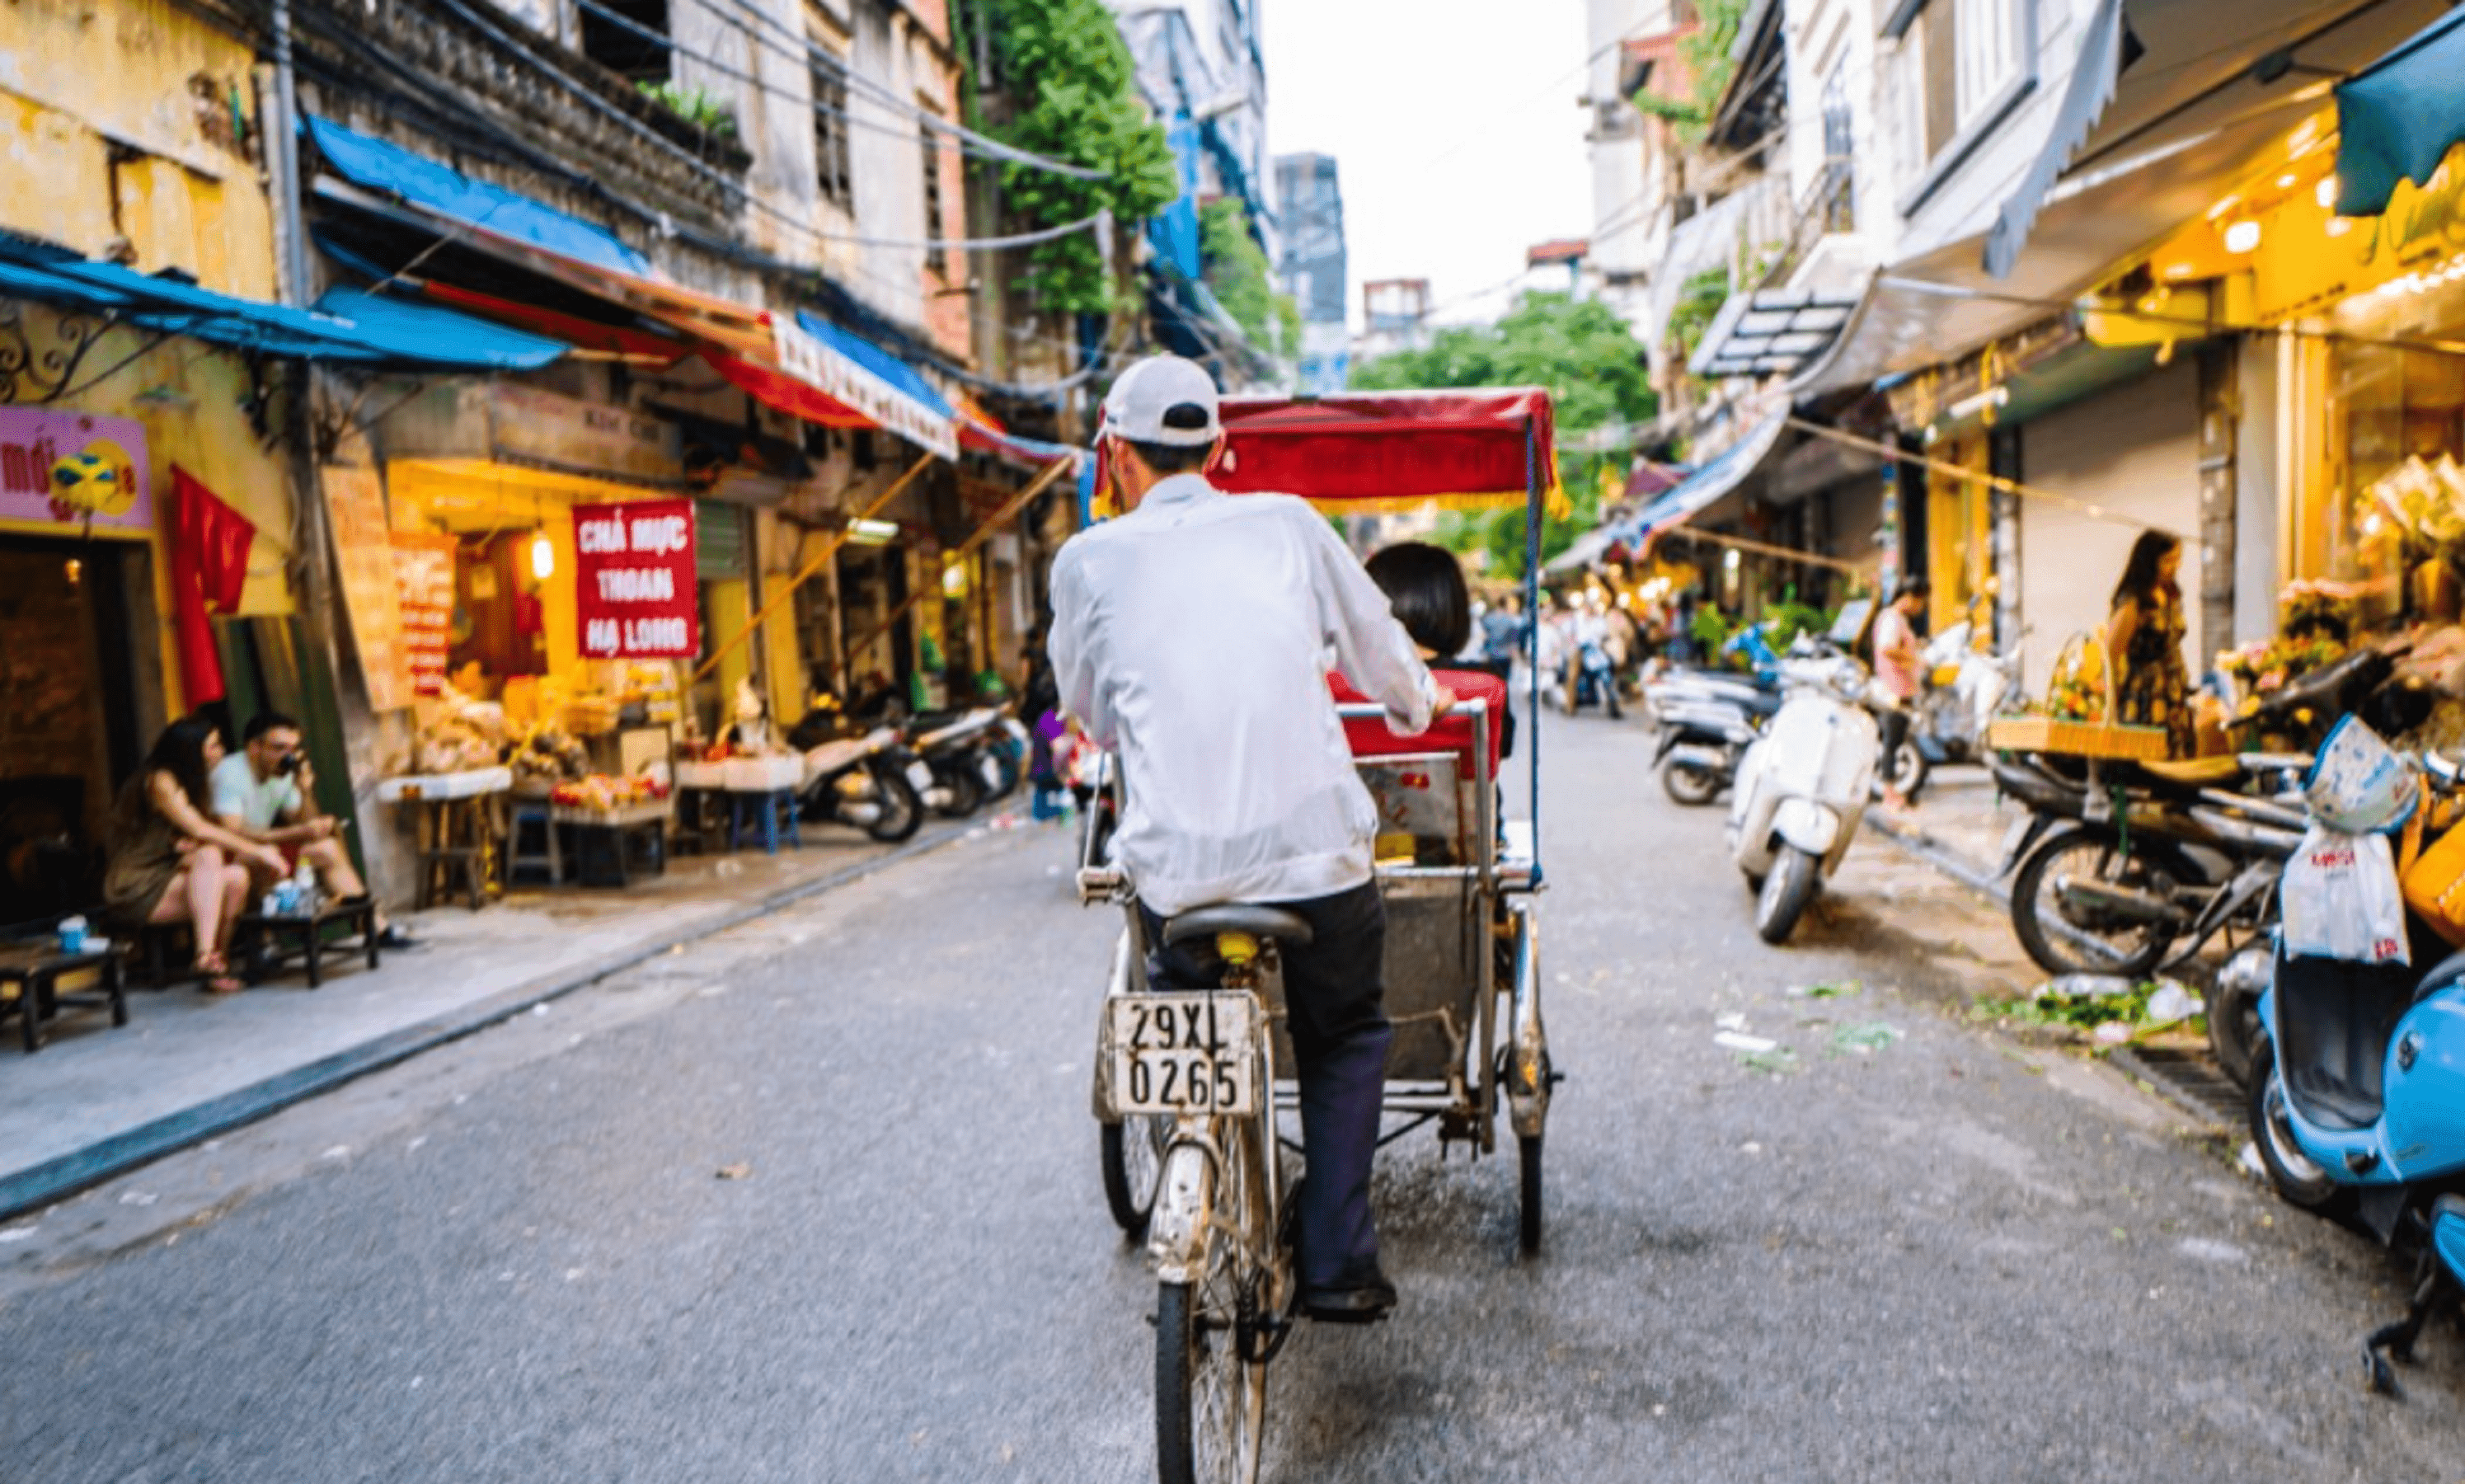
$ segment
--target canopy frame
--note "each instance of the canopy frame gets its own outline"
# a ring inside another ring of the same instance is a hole
[[[1329,515],[1384,513],[1410,508],[1524,508],[1523,639],[1532,723],[1525,735],[1532,816],[1534,886],[1541,883],[1541,678],[1537,663],[1543,523],[1558,488],[1553,405],[1545,388],[1521,388],[1451,391],[1348,393],[1328,397],[1227,397],[1219,407],[1227,444],[1208,472],[1211,482],[1229,494],[1277,493],[1295,495]]]

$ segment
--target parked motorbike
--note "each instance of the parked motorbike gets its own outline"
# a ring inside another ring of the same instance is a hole
[[[1769,706],[1750,706],[1736,699],[1718,696],[1706,696],[1665,702],[1656,707],[1660,729],[1654,758],[1666,794],[1675,802],[1684,807],[1708,807],[1733,784],[1739,764],[1757,736],[1762,720],[1778,710],[1777,697]]]
[[[2299,779],[2308,758],[2256,754],[2173,764],[2102,764],[2092,776],[2040,758],[2010,757],[1991,764],[2000,786],[2032,809],[2007,848],[2004,868],[2011,872],[2010,914],[2015,933],[2031,958],[2050,974],[2087,973],[2136,977],[2190,959],[2223,935],[2261,935],[2274,920],[2275,885],[2307,828],[2299,801]]]
[[[2369,1384],[2386,1395],[2401,1394],[2389,1358],[2406,1362],[2432,1311],[2457,1296],[2465,1268],[2465,953],[2417,956],[2415,967],[2366,964],[2333,959],[2276,957],[2258,1003],[2266,1036],[2257,1049],[2246,1104],[2253,1141],[2277,1194],[2299,1208],[2349,1217],[2416,1265],[2407,1315],[2365,1337],[2363,1357]],[[2425,759],[2435,791],[2453,796],[2465,789],[2455,763]]]
[[[1755,929],[1766,943],[1784,942],[1854,837],[1868,801],[1879,749],[1879,728],[1868,706],[1869,678],[1862,666],[1845,656],[1810,656],[1783,665],[1788,698],[1740,763],[1726,834],[1732,856],[1757,892]]]
[[[1006,771],[996,753],[999,746],[1010,742],[1002,712],[996,707],[978,707],[960,713],[920,717],[910,724],[905,741],[910,750],[924,761],[931,782],[921,788],[926,806],[945,817],[956,818],[971,815],[988,799],[1005,792]]]
[[[2267,919],[2250,909],[2272,897],[2274,877],[2306,828],[2298,797],[2309,754],[2248,754],[2235,757],[2143,764],[2010,756],[1990,764],[2002,790],[2032,809],[2009,838],[1998,875],[2012,874],[2011,910],[2015,931],[2032,959],[2050,973],[2143,974],[2201,951],[2223,926],[2263,927]],[[2387,655],[2365,650],[2287,687],[2261,703],[2248,720],[2261,730],[2317,740],[2317,717],[2336,717],[2377,698],[2393,667]],[[2256,866],[2268,879],[2244,875]]]
[[[895,727],[879,726],[858,735],[833,737],[836,712],[817,706],[788,737],[804,758],[803,781],[799,793],[799,819],[808,822],[837,822],[861,830],[879,842],[896,843],[911,838],[921,827],[925,809],[918,789],[932,779],[923,762],[905,749]]]

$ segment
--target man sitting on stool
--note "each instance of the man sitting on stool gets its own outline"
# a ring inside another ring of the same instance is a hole
[[[315,802],[313,768],[302,748],[300,723],[287,715],[270,711],[257,713],[246,725],[242,749],[224,758],[211,775],[213,808],[223,828],[280,849],[288,859],[307,862],[327,897],[344,902],[365,898],[366,891],[341,838],[341,822],[322,812]],[[398,950],[415,946],[415,941],[397,924],[389,924],[380,909],[373,919],[380,947]],[[277,879],[258,871],[252,884],[253,895],[262,896]]]

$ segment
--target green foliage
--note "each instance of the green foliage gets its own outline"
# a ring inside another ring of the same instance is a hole
[[[1683,282],[1667,325],[1667,335],[1681,361],[1692,356],[1731,292],[1728,269],[1722,266],[1698,272]]]
[[[1552,393],[1559,432],[1568,441],[1608,426],[1649,422],[1659,410],[1641,347],[1619,318],[1601,303],[1576,301],[1566,295],[1533,293],[1494,325],[1439,329],[1426,348],[1400,351],[1354,365],[1350,384],[1358,390],[1539,386]],[[1544,562],[1561,552],[1600,519],[1601,470],[1608,463],[1623,468],[1623,455],[1576,453],[1561,446],[1559,475],[1574,508],[1572,519],[1545,521],[1541,550]],[[1440,526],[1441,540],[1464,551],[1486,550],[1492,576],[1521,576],[1524,550],[1524,517],[1521,511],[1499,511],[1485,518]]]
[[[1199,219],[1204,281],[1254,345],[1274,349],[1273,331],[1279,327],[1280,317],[1266,255],[1252,234],[1248,210],[1240,200],[1225,197],[1204,203]],[[1289,352],[1298,348],[1298,309],[1295,305],[1293,337],[1283,343]]]
[[[1102,0],[984,0],[975,16],[986,29],[995,73],[1016,104],[1011,119],[988,128],[995,137],[1029,151],[1110,172],[1106,180],[1081,180],[1029,166],[1001,166],[1003,201],[1016,227],[1031,230],[1066,225],[1108,208],[1123,228],[1144,221],[1180,197],[1179,170],[1164,130],[1147,118],[1136,88],[1132,59]],[[1021,286],[1050,312],[1107,314],[1114,306],[1099,249],[1088,233],[1078,233],[1029,249]]]
[[[1698,605],[1694,611],[1689,631],[1703,654],[1721,655],[1734,631],[1725,617],[1715,605],[1706,602]]]
[[[641,94],[714,137],[733,139],[737,134],[740,125],[731,105],[701,87],[684,87],[673,81],[640,81],[635,84]]]
[[[1638,92],[1631,100],[1641,112],[1672,122],[1682,142],[1695,145],[1702,143],[1722,96],[1735,75],[1736,62],[1731,53],[1750,0],[1699,0],[1699,28],[1678,43],[1678,55],[1693,84],[1688,96],[1680,98],[1651,91]]]
[[[1782,602],[1765,606],[1763,616],[1766,641],[1775,650],[1785,653],[1799,635],[1806,633],[1821,634],[1828,632],[1836,614],[1818,608],[1793,602]]]

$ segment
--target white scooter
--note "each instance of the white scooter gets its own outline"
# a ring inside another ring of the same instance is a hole
[[[1768,944],[1784,942],[1853,841],[1865,811],[1880,750],[1879,725],[1869,708],[1871,678],[1854,658],[1792,657],[1781,667],[1788,698],[1740,764],[1726,836],[1734,860],[1757,890],[1756,931]]]

